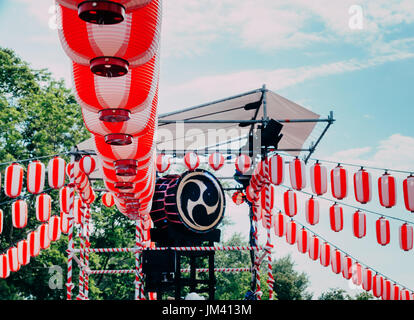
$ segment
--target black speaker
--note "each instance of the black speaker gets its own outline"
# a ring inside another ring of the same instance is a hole
[[[278,145],[283,136],[281,133],[283,126],[281,123],[271,118],[266,126],[266,127],[260,129],[261,131],[261,146],[264,147],[274,147],[276,150],[278,147]]]

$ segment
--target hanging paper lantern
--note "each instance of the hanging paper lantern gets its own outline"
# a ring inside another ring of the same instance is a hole
[[[49,233],[49,226],[46,222],[38,227],[39,239],[40,247],[41,249],[45,249],[49,248],[50,244]]]
[[[400,288],[397,284],[393,284],[391,288],[391,293],[390,300],[399,300],[400,298]]]
[[[69,215],[63,212],[61,212],[60,215],[60,227],[61,233],[66,234],[69,232]]]
[[[27,170],[27,191],[33,194],[39,194],[43,192],[45,180],[45,167],[43,163],[39,161],[33,161],[28,165]]]
[[[293,217],[297,214],[297,198],[296,193],[292,190],[287,190],[284,194],[284,206],[285,212],[288,216]]]
[[[237,205],[240,205],[244,203],[244,199],[245,195],[244,196],[243,192],[237,191],[233,193],[232,198],[233,202]]]
[[[304,229],[306,228],[302,228],[299,232],[297,238],[297,246],[300,253],[304,253],[308,252],[309,245],[310,241],[310,238],[308,232]]]
[[[336,274],[337,274],[341,273],[342,269],[342,256],[341,252],[337,249],[336,249],[332,251],[331,262],[332,271]]]
[[[292,245],[296,243],[297,235],[297,227],[296,223],[292,220],[287,223],[286,235],[286,239],[289,244]]]
[[[330,207],[330,225],[332,230],[336,232],[338,232],[342,230],[343,228],[343,208],[337,204],[334,204],[334,205]]]
[[[327,267],[331,262],[331,249],[330,245],[326,242],[325,241],[322,245],[321,243],[320,252],[320,262],[322,266]]]
[[[352,268],[352,281],[354,285],[359,286],[362,284],[362,267],[360,263],[356,261]]]
[[[60,239],[61,233],[61,224],[60,217],[56,215],[50,218],[48,232],[49,230],[49,237],[50,241],[56,241]]]
[[[10,270],[11,272],[15,272],[19,271],[21,266],[20,265],[18,259],[18,252],[17,247],[12,247],[7,250],[8,261]]]
[[[390,208],[396,205],[396,182],[394,177],[387,173],[383,174],[378,180],[378,186],[380,203],[383,207],[388,208]]]
[[[365,291],[369,291],[372,289],[373,273],[369,268],[364,268],[362,275],[362,287]]]
[[[4,182],[4,190],[6,195],[11,198],[15,198],[20,196],[22,190],[23,174],[23,167],[16,163],[12,164],[6,168],[4,176],[5,181]]]
[[[112,194],[112,193],[107,192],[103,194],[102,199],[102,203],[107,207],[111,207],[115,204],[113,195]]]
[[[273,219],[273,226],[274,232],[276,236],[281,237],[285,236],[287,227],[287,224],[285,216],[280,212],[276,214]]]
[[[264,186],[261,192],[261,207],[268,213],[270,213],[274,206],[274,190],[272,185],[268,184]]]
[[[94,158],[92,156],[88,155],[83,157],[82,157],[80,161],[79,162],[79,167],[85,174],[89,176],[91,173],[95,171],[96,166],[96,162]]]
[[[73,211],[74,219],[75,223],[80,224],[81,224],[82,220],[83,212],[83,204],[82,199],[78,198],[75,198]]]
[[[49,185],[51,188],[58,189],[64,186],[65,182],[65,176],[66,164],[65,160],[59,157],[55,157],[49,161],[48,168],[48,179]]]
[[[155,292],[150,292],[148,293],[149,299],[150,300],[157,300],[157,293]]]
[[[266,159],[268,167],[268,178],[270,182],[271,183],[275,185],[279,185],[283,183],[284,179],[284,162],[283,158],[279,155],[275,155]]]
[[[1,254],[0,257],[0,277],[1,279],[5,279],[5,278],[9,277],[10,273],[10,271],[8,257],[6,254]]]
[[[404,200],[407,211],[414,212],[414,176],[411,175],[404,180],[403,185]]]
[[[306,201],[305,205],[305,209],[306,221],[311,225],[316,225],[319,221],[319,204],[318,200],[312,197]]]
[[[163,173],[167,171],[170,167],[171,164],[170,157],[168,157],[163,154],[159,154],[157,157],[156,162],[157,171],[161,173]]]
[[[402,291],[401,289],[400,296],[400,300],[411,300],[411,294],[409,290],[405,289],[403,289]]]
[[[289,167],[290,179],[292,188],[299,191],[305,188],[306,186],[306,174],[305,165],[304,161],[303,161],[298,158],[296,158],[289,163]]]
[[[315,262],[318,258],[319,260],[320,250],[320,242],[319,238],[315,235],[313,235],[310,240],[309,243],[309,251],[308,249],[310,259],[314,260]]]
[[[385,278],[383,284],[383,288],[382,299],[385,300],[391,300],[392,288],[392,284],[390,280],[386,279]]]
[[[216,171],[222,168],[225,160],[223,155],[219,152],[213,152],[209,157],[209,163],[210,167]]]
[[[384,246],[390,243],[390,225],[388,220],[382,217],[376,221],[376,233],[377,241],[380,245]]]
[[[14,228],[18,228],[20,229],[26,227],[28,218],[28,209],[26,201],[22,200],[16,200],[12,205],[12,223]]]
[[[336,198],[340,200],[344,199],[347,195],[347,171],[342,166],[338,165],[338,166],[331,170],[331,183],[332,195]]]
[[[362,238],[365,237],[366,233],[366,214],[358,210],[353,214],[353,232],[354,236],[358,238]]]
[[[184,160],[185,166],[191,171],[195,170],[199,165],[200,164],[200,160],[197,154],[193,152],[189,152],[185,155]]]
[[[28,243],[26,240],[22,240],[17,243],[18,259],[19,264],[23,266],[28,264],[30,261],[30,252]]]
[[[251,158],[248,156],[244,154],[242,154],[236,158],[235,164],[236,170],[244,174],[251,169]]]
[[[2,209],[0,209],[0,234],[1,234],[3,230],[3,226],[4,214]]]
[[[27,238],[27,243],[28,241],[30,255],[31,257],[35,257],[39,255],[40,251],[40,235],[38,231],[31,231]]]
[[[372,191],[371,193],[372,188],[371,177],[370,173],[363,169],[360,169],[359,171],[354,174],[354,187],[355,197],[357,201],[363,204],[365,204],[371,201],[372,195]]]
[[[70,196],[72,191],[74,190],[68,187],[64,187],[59,190],[59,197],[60,211],[61,211],[68,214],[70,209]]]
[[[312,192],[315,194],[319,196],[325,194],[327,191],[327,168],[319,163],[317,161],[310,169],[310,177]]]
[[[352,276],[352,272],[353,262],[352,258],[346,255],[343,259],[343,266],[342,273],[343,277],[347,280],[350,280]]]
[[[413,228],[412,226],[407,224],[408,223],[404,223],[399,229],[399,240],[400,248],[405,251],[410,251],[413,247]]]
[[[384,280],[382,276],[378,274],[377,274],[373,277],[372,286],[372,290],[373,294],[376,298],[380,298],[382,295],[383,294]]]
[[[42,194],[36,197],[36,217],[38,221],[42,222],[46,222],[50,219],[51,211],[51,204],[52,200],[50,196],[47,194]]]

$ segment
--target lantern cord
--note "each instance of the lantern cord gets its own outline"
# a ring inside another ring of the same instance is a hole
[[[323,241],[324,241],[333,247],[347,256],[351,258],[365,267],[370,269],[374,272],[382,276],[403,288],[403,289],[407,289],[413,292],[414,291],[408,288],[408,287],[397,282],[387,276],[364,263],[359,260],[338,247],[331,242],[327,240],[303,224],[294,219],[290,218],[292,220],[303,228],[307,230],[311,233],[316,236]]]
[[[390,219],[400,221],[409,224],[414,225],[414,222],[391,216],[383,214],[370,210],[352,205],[346,203],[320,196],[301,190],[296,190],[296,189],[293,191],[297,191],[304,194],[315,197],[334,203],[362,211],[367,213],[374,214],[378,216],[383,217]],[[287,189],[291,189],[290,187],[283,185],[279,185]]]
[[[43,192],[38,194],[35,194],[29,193],[23,196],[18,197],[11,200],[10,200],[0,203],[0,206],[12,203],[18,200],[21,200],[29,198],[36,195],[36,196],[41,194],[44,193],[48,193],[50,191],[54,190],[53,188],[50,188],[43,190]]]
[[[14,163],[22,163],[29,162],[34,160],[38,160],[50,158],[54,157],[59,156],[70,154],[70,152],[65,152],[63,153],[50,155],[37,157],[27,158],[29,159],[18,160],[1,163],[0,162],[0,166],[13,164]]]
[[[323,160],[314,158],[309,158],[309,160],[318,161],[316,162],[323,163],[328,163],[337,165],[340,164],[345,166],[361,168],[383,171],[388,172],[392,172],[405,174],[414,175],[414,171],[410,171],[393,169],[381,168],[379,167],[369,166],[358,164],[345,163],[340,161]],[[288,156],[294,158],[295,158],[295,156],[282,152],[275,152],[276,155],[276,153],[284,156]]]

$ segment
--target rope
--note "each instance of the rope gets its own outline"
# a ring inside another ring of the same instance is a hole
[[[88,274],[93,275],[100,275],[105,274],[109,275],[114,274],[135,274],[137,270],[133,269],[129,270],[128,269],[126,270],[90,270],[89,269]],[[251,272],[252,268],[215,268],[213,272],[231,273],[246,272]],[[199,268],[195,270],[198,273],[205,273],[209,272],[209,268]],[[189,273],[191,269],[187,268],[182,268],[184,269],[180,269],[180,272],[185,273]]]
[[[71,153],[72,152],[66,152],[58,154],[44,156],[28,158],[29,159],[17,160],[8,162],[0,163],[0,166],[13,164],[14,163],[21,163],[30,162],[30,161],[43,159],[50,158],[58,156],[67,155]]]
[[[26,195],[11,199],[4,202],[0,203],[0,206],[15,202],[15,201],[30,198],[30,197],[40,195],[38,194],[27,193]],[[46,193],[55,189],[52,188],[44,189],[42,193]]]

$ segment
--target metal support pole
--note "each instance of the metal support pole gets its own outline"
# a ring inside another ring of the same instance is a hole
[[[136,249],[135,254],[135,300],[140,300],[141,298],[140,289],[141,285],[140,276],[140,258],[141,254],[138,249],[139,246],[141,242],[140,231],[140,221],[136,220],[135,244]]]

